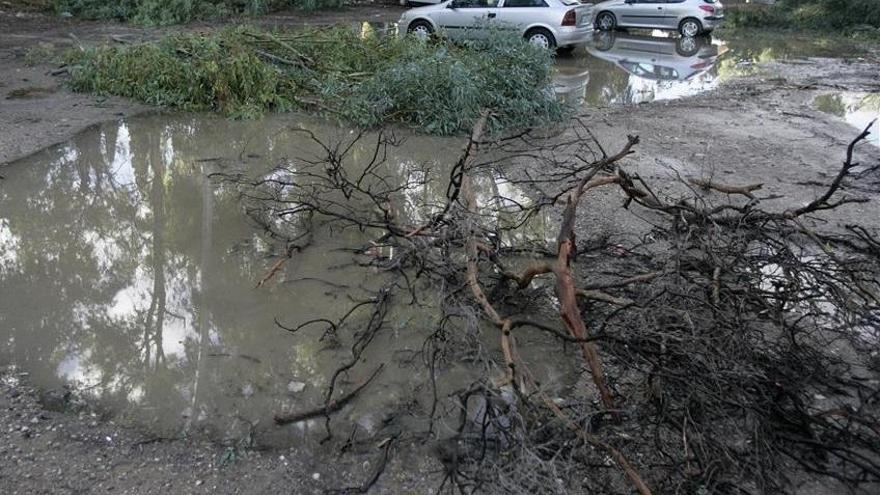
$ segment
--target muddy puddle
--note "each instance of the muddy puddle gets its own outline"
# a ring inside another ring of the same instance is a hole
[[[558,93],[573,103],[589,106],[630,105],[655,101],[671,100],[696,95],[713,89],[726,80],[755,73],[759,64],[774,60],[802,60],[812,57],[851,57],[862,53],[856,46],[844,40],[826,40],[777,35],[745,36],[726,38],[715,36],[705,36],[694,38],[683,38],[664,31],[630,30],[632,31],[596,32],[591,41],[575,50],[572,54],[558,57],[554,82]]]
[[[349,138],[354,133],[300,117],[272,117],[257,121],[232,121],[205,115],[159,114],[103,125],[5,168],[0,189],[0,359],[18,365],[38,385],[64,397],[62,407],[76,408],[78,402],[95,404],[117,421],[143,428],[158,436],[201,435],[232,442],[253,441],[286,444],[323,437],[323,419],[282,428],[271,425],[275,413],[310,409],[322,403],[329,377],[351,354],[349,336],[370,319],[369,307],[354,313],[339,339],[326,333],[327,325],[312,325],[293,334],[275,324],[293,327],[314,319],[338,319],[358,303],[375,297],[385,280],[381,271],[354,264],[350,247],[367,243],[370,233],[347,229],[322,229],[269,283],[254,288],[284,252],[284,245],[269,237],[247,212],[240,190],[217,177],[246,176],[255,180],[278,177],[277,165],[288,165],[314,151],[314,143],[296,129],[305,127],[325,139]],[[339,379],[340,394],[352,389],[381,364],[385,369],[369,391],[333,420],[370,432],[381,425],[387,411],[427,398],[427,370],[419,353],[439,318],[438,301],[421,300],[418,307],[406,304],[392,306],[383,328],[355,368]],[[402,214],[418,217],[426,212],[406,210],[406,196],[417,196],[420,204],[442,204],[446,177],[461,141],[408,135],[404,143],[390,150],[385,168],[400,177],[436,173],[428,185],[402,190]],[[453,388],[470,382],[476,375],[468,365],[446,368],[438,378]],[[510,190],[512,186],[485,178],[476,185],[486,202],[500,189],[526,203],[529,197]],[[374,144],[366,139],[351,152],[355,161],[370,158]],[[536,218],[532,233],[544,236],[546,219]],[[491,353],[495,338],[485,344]]]

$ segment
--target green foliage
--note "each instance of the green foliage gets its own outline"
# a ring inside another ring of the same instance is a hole
[[[781,0],[775,5],[770,6],[754,5],[747,5],[728,8],[726,15],[726,23],[733,27],[773,27],[815,29],[845,29],[860,26],[869,26],[880,29],[880,1],[876,0]]]
[[[518,37],[494,33],[489,40],[469,44],[463,47],[441,46],[424,53],[413,51],[357,88],[348,99],[345,115],[351,120],[365,126],[377,125],[392,116],[423,128],[429,133],[448,134],[470,129],[482,108],[494,109],[490,124],[495,129],[558,121],[563,117],[564,107],[557,100],[551,88],[552,57],[549,51],[526,44]]]
[[[91,19],[111,19],[128,20],[145,25],[167,25],[183,23],[199,19],[214,19],[236,14],[259,15],[284,6],[292,6],[307,10],[340,7],[345,0],[120,0],[116,1],[102,0],[55,0],[55,8],[58,13],[66,12],[79,17]]]
[[[432,134],[450,134],[469,130],[483,107],[492,110],[491,129],[522,127],[560,121],[566,109],[555,97],[551,86],[552,53],[530,45],[517,36],[495,33],[484,41],[460,45],[420,41],[420,39],[372,36],[366,24],[360,33],[349,28],[312,28],[283,34],[245,28],[229,29],[213,35],[174,35],[155,43],[130,46],[114,46],[72,51],[67,54],[72,86],[77,91],[128,96],[148,103],[197,110],[216,110],[232,116],[254,116],[268,110],[284,111],[293,107],[337,116],[367,128],[391,121],[412,124]]]
[[[190,110],[217,110],[232,116],[256,116],[268,109],[289,109],[292,92],[290,83],[277,68],[264,62],[251,50],[241,44],[241,32],[230,30],[210,37],[193,34],[175,35],[153,44],[144,44],[128,47],[104,47],[68,52],[67,61],[71,68],[71,87],[78,91],[126,96],[151,104],[179,107]]]

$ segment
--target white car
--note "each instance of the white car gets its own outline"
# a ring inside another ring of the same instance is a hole
[[[401,17],[399,25],[404,31],[424,38],[436,33],[454,39],[485,37],[488,29],[496,26],[501,29],[516,29],[532,44],[548,48],[571,49],[577,44],[587,42],[593,29],[592,4],[582,4],[576,0],[446,0],[436,4],[407,10]]]

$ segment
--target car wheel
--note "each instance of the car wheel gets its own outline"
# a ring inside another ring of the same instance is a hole
[[[430,38],[434,31],[433,27],[426,21],[422,20],[418,20],[411,23],[408,28],[408,32],[414,35],[420,39],[426,39]]]
[[[610,31],[615,29],[617,25],[615,15],[609,12],[602,12],[596,17],[595,26],[598,29],[604,31]]]
[[[556,46],[556,42],[554,37],[548,30],[541,28],[537,28],[527,32],[524,37],[527,42],[535,46],[550,49],[554,49]]]
[[[676,47],[676,51],[679,56],[686,57],[690,57],[698,53],[702,44],[698,38],[687,36],[683,36],[677,40]]]
[[[679,31],[682,36],[689,37],[694,37],[698,35],[702,32],[702,26],[699,20],[692,18],[686,18],[680,23],[679,27]]]
[[[604,31],[595,34],[593,39],[594,45],[598,50],[602,51],[606,51],[611,49],[614,45],[616,39],[615,34],[616,33]]]

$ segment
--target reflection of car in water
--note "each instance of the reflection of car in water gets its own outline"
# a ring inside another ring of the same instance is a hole
[[[554,91],[561,101],[575,105],[581,104],[585,97],[585,92],[590,80],[590,73],[587,67],[585,67],[578,63],[583,57],[564,56],[557,57],[552,81],[553,83]]]
[[[696,37],[665,38],[627,33],[599,32],[593,38],[593,42],[587,46],[587,50],[593,56],[613,63],[622,69],[640,78],[662,81],[667,80],[685,81],[705,72],[712,68],[723,51],[719,46],[712,43],[708,36]]]

